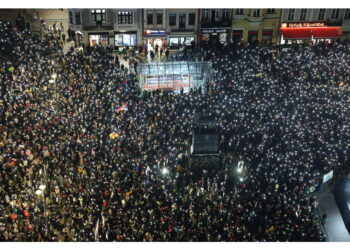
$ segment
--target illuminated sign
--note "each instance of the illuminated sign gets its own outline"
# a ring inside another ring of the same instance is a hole
[[[342,33],[341,28],[339,27],[313,27],[291,28],[281,27],[281,31],[284,39],[310,39],[315,38],[313,39],[320,38],[318,39],[331,38],[338,38]]]
[[[176,89],[180,89],[183,87],[190,87],[190,82],[192,78],[190,75],[184,74],[183,75],[179,74],[173,74],[169,75],[149,75],[144,77],[144,83],[143,88],[146,89],[161,89],[165,88]]]
[[[303,28],[320,27],[327,27],[326,23],[322,22],[304,22],[302,23],[283,23],[281,27],[284,28]]]
[[[227,30],[225,29],[203,29],[202,32],[202,34],[206,34],[219,33],[227,33]]]
[[[147,29],[145,33],[146,36],[164,36],[166,35],[166,31],[164,30],[153,30]]]

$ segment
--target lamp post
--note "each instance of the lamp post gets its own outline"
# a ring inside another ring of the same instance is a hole
[[[41,196],[43,200],[41,201],[43,201],[44,211],[43,213],[45,218],[45,235],[47,235],[48,231],[48,223],[46,209],[45,192],[45,190],[46,186],[42,184],[38,187],[40,188],[34,192],[39,196]]]
[[[57,75],[58,74],[54,73],[50,76],[53,78],[49,80],[49,83],[53,83],[54,85],[54,90],[55,88],[54,93],[55,91],[54,95],[56,106],[56,110],[58,107],[58,103],[57,88],[57,83],[56,81]]]

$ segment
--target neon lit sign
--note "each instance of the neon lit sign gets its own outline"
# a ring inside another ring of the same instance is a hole
[[[283,23],[281,27],[284,28],[303,28],[320,27],[327,27],[326,23],[322,22],[317,22],[309,23],[311,22],[307,22],[303,23]]]

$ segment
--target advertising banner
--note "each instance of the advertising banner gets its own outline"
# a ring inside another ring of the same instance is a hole
[[[190,79],[189,75],[173,74],[169,74],[171,75],[165,75],[151,76],[149,75],[144,77],[144,83],[143,88],[148,89],[160,89],[165,88],[176,89],[180,89],[184,87],[190,87]]]

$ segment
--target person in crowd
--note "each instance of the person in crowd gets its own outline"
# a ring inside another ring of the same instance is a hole
[[[166,48],[165,55],[166,55],[166,59],[169,60],[169,57],[170,53],[169,48]]]
[[[0,107],[0,167],[0,237],[0,241],[325,241],[309,200],[309,190],[324,173],[347,164],[349,160],[350,130],[349,121],[350,46],[348,42],[320,43],[312,45],[294,45],[286,49],[277,46],[274,50],[251,45],[246,47],[237,43],[230,42],[197,51],[198,57],[212,62],[214,81],[208,85],[206,95],[198,89],[192,89],[187,93],[178,94],[164,89],[141,93],[135,81],[135,75],[122,66],[111,51],[102,47],[88,47],[82,51],[73,49],[64,54],[61,40],[47,33],[41,40],[26,30],[13,30],[8,23],[0,22],[0,54],[7,59],[0,61],[1,92]],[[204,176],[193,174],[187,167],[195,112],[206,109],[214,110],[214,116],[221,132],[220,148],[223,159],[223,168]],[[230,177],[235,154],[244,159],[247,168],[243,179],[231,182]]]

